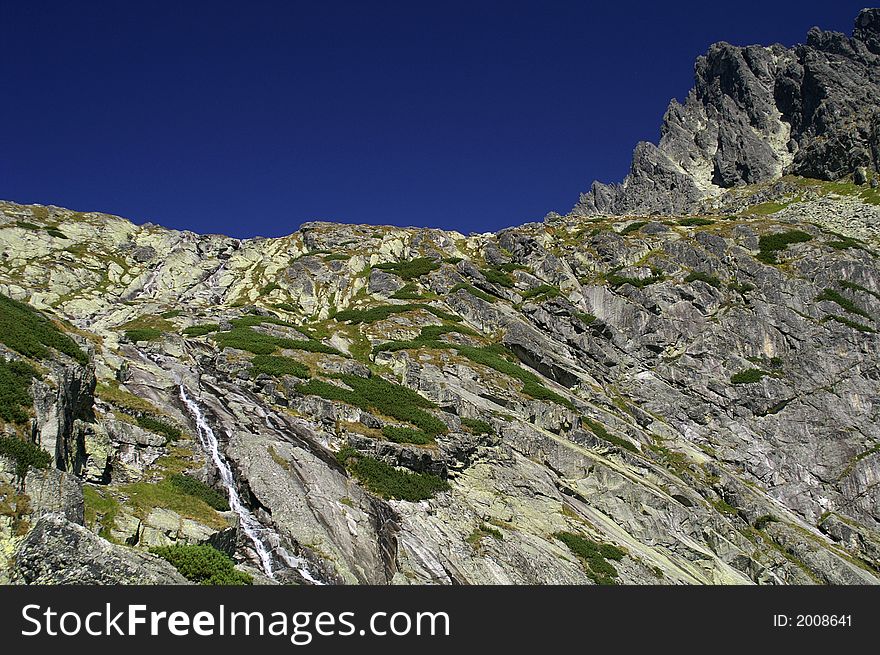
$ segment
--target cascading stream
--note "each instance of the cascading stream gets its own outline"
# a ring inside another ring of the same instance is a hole
[[[242,501],[237,489],[232,471],[220,449],[218,440],[213,430],[208,424],[198,404],[187,395],[185,387],[179,384],[180,397],[188,409],[196,424],[198,435],[203,447],[209,454],[220,475],[223,484],[227,491],[230,507],[239,517],[241,527],[252,543],[260,560],[261,568],[268,577],[275,579],[275,572],[273,566],[273,546],[287,566],[297,570],[306,581],[318,585],[323,584],[320,580],[315,578],[307,568],[305,560],[290,554],[281,544],[281,537],[263,526],[249,509]]]

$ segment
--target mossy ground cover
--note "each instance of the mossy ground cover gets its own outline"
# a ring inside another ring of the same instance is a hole
[[[476,435],[494,435],[496,430],[488,423],[480,419],[466,418],[462,418],[461,421],[463,427],[469,432]]]
[[[825,288],[822,293],[817,296],[815,301],[828,301],[833,302],[849,313],[873,320],[873,318],[867,311],[851,300],[833,289]]]
[[[770,375],[768,372],[755,368],[751,368],[736,373],[730,377],[730,381],[732,384],[737,385],[750,384],[759,382],[764,377]]]
[[[400,350],[429,348],[454,350],[460,355],[476,363],[486,366],[520,381],[523,385],[522,393],[535,399],[551,401],[574,410],[573,404],[567,399],[545,387],[537,376],[516,363],[517,358],[513,353],[501,344],[493,344],[486,346],[471,346],[438,340],[442,329],[447,332],[458,331],[445,326],[431,326],[437,331],[424,331],[413,341],[392,341],[374,346],[373,352],[391,352]]]
[[[707,226],[712,225],[716,222],[714,220],[703,217],[688,217],[677,220],[678,225],[685,227],[690,227]]]
[[[350,389],[328,382],[314,379],[296,386],[298,392],[345,403],[367,411],[376,411],[401,421],[408,422],[431,437],[445,433],[449,430],[444,422],[424,410],[437,406],[408,388],[393,383],[376,376],[368,378],[345,374],[339,374],[332,377],[346,384]]]
[[[763,263],[773,265],[778,263],[778,253],[784,251],[791,244],[810,242],[814,238],[809,234],[799,230],[786,231],[786,232],[764,235],[759,238],[759,253],[756,258]]]
[[[826,322],[830,320],[839,323],[857,331],[867,333],[876,333],[877,330],[872,327],[838,315],[827,314],[823,317],[822,322]]]
[[[234,569],[234,562],[227,555],[207,544],[199,545],[190,545],[177,544],[151,548],[150,552],[164,559],[173,565],[184,577],[193,582],[204,585],[250,585],[254,582],[251,575]]]
[[[620,230],[619,235],[625,235],[630,234],[641,230],[641,228],[647,225],[647,221],[637,221],[630,223]]]
[[[582,562],[587,575],[596,583],[606,585],[614,584],[618,574],[617,569],[607,560],[619,561],[626,555],[625,551],[610,544],[600,544],[580,535],[569,532],[558,532],[554,536],[566,545]]]
[[[520,294],[524,300],[529,299],[547,299],[556,297],[562,294],[557,286],[547,284],[543,284],[536,287],[520,292]]]
[[[166,420],[147,415],[139,415],[134,418],[139,426],[149,431],[162,435],[166,437],[167,442],[173,442],[179,440],[183,434],[180,428]]]
[[[438,476],[401,470],[382,461],[363,455],[349,447],[345,447],[337,453],[337,460],[369,490],[381,496],[414,502],[430,498],[436,494],[450,489],[448,483]]]
[[[434,437],[422,430],[412,428],[386,425],[382,429],[382,433],[383,437],[395,443],[403,444],[426,445],[434,443]]]
[[[440,268],[440,263],[430,257],[420,257],[414,259],[397,262],[376,264],[372,268],[384,271],[398,276],[405,280],[411,280],[420,277]]]
[[[71,357],[81,364],[88,363],[88,356],[70,337],[62,332],[46,317],[28,305],[0,294],[0,342],[23,355],[35,359],[46,359],[54,349]]]
[[[169,320],[157,315],[145,315],[124,324],[119,327],[123,332],[126,339],[133,343],[145,341],[154,341],[162,338],[163,335],[174,331],[175,327]]]
[[[352,325],[369,324],[386,319],[395,314],[411,312],[421,310],[426,311],[443,320],[456,322],[461,321],[460,317],[427,304],[399,304],[395,305],[382,305],[365,309],[351,309],[338,312],[334,317],[337,322],[344,322]]]
[[[452,287],[449,291],[450,294],[454,293],[460,290],[464,290],[473,296],[489,303],[493,303],[496,302],[497,298],[477,288],[470,284],[464,283],[458,283]]]
[[[290,375],[303,379],[307,379],[311,377],[309,367],[302,363],[289,357],[270,355],[256,355],[251,361],[253,366],[250,373],[255,377],[261,374],[266,374],[275,377]]]
[[[485,268],[480,271],[488,282],[494,284],[507,288],[512,288],[514,285],[514,281],[509,271],[507,271],[500,267],[488,267],[490,268]]]
[[[230,507],[228,502],[227,497],[217,491],[199,480],[189,475],[181,473],[176,473],[169,476],[169,480],[172,485],[183,493],[202,500],[215,510],[220,511],[229,511]]]
[[[583,423],[598,437],[603,440],[632,452],[638,452],[638,449],[629,441],[612,434],[608,432],[606,428],[600,423],[587,417],[582,417]]]
[[[192,336],[194,337],[203,336],[220,330],[220,326],[215,323],[210,323],[206,324],[200,324],[187,327],[183,331],[184,336]]]
[[[251,315],[232,320],[232,328],[228,331],[216,333],[213,337],[219,348],[230,348],[247,351],[257,355],[271,355],[279,349],[286,349],[329,354],[342,355],[340,351],[313,338],[301,339],[294,339],[276,336],[265,332],[256,331],[252,327],[266,323],[291,327],[302,333],[309,335],[305,328],[296,326],[277,318]]]

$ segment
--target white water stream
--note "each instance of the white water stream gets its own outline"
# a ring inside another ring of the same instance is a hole
[[[281,544],[281,537],[261,524],[249,509],[242,501],[237,489],[232,471],[219,447],[219,443],[213,430],[208,424],[198,404],[189,397],[184,386],[179,384],[180,397],[195,421],[199,438],[204,448],[210,455],[214,464],[219,472],[222,482],[227,491],[230,507],[239,517],[241,528],[253,544],[264,572],[270,578],[275,579],[275,572],[273,566],[273,551],[278,554],[287,566],[298,571],[305,580],[316,585],[324,584],[308,570],[305,559],[290,554]]]

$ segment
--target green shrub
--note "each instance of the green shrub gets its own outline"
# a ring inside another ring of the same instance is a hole
[[[641,230],[641,228],[647,225],[647,221],[636,221],[629,224],[620,230],[620,235],[625,235]]]
[[[436,405],[410,389],[387,381],[377,376],[366,378],[345,374],[333,376],[349,386],[351,390],[319,380],[311,380],[296,387],[299,392],[345,403],[367,411],[377,411],[383,414],[412,424],[431,436],[446,433],[448,429],[445,423],[436,417],[424,411],[423,408],[432,408]]]
[[[877,333],[874,328],[841,316],[826,314],[822,320],[824,322],[830,320],[840,323],[846,326],[861,332],[870,333]]]
[[[442,260],[443,262],[448,264],[455,265],[463,261],[463,258],[454,256],[450,257],[447,257]]]
[[[42,229],[40,226],[30,222],[24,221],[19,221],[15,223],[16,227],[20,228],[34,231],[38,231]]]
[[[25,477],[30,467],[41,469],[48,469],[52,462],[52,456],[34,443],[11,435],[7,436],[3,435],[0,439],[0,454],[14,460],[16,465],[16,476],[21,479]]]
[[[495,430],[491,425],[483,420],[470,418],[462,418],[461,421],[463,427],[473,434],[480,435],[488,434],[489,435],[495,435]]]
[[[688,218],[679,219],[678,224],[685,227],[706,226],[711,225],[715,223],[715,221],[706,218],[700,217],[686,217]]]
[[[599,438],[617,446],[633,452],[638,452],[638,449],[629,441],[611,434],[607,430],[602,424],[585,416],[582,419],[589,429]]]
[[[393,442],[403,444],[407,444],[426,445],[434,442],[433,436],[421,430],[406,427],[390,426],[387,425],[382,428],[382,433],[385,438]]]
[[[406,285],[392,294],[391,297],[395,299],[422,299],[422,294],[415,285],[411,283],[407,283]]]
[[[183,334],[187,336],[203,336],[213,332],[219,331],[220,327],[218,324],[212,323],[195,325],[187,327],[183,330]]]
[[[618,575],[617,571],[608,560],[620,561],[626,555],[625,551],[610,544],[600,544],[582,536],[569,532],[558,532],[554,536],[561,541],[576,555],[580,558],[585,567],[585,571],[592,580],[598,584],[615,584],[614,580]]]
[[[178,440],[182,436],[182,432],[178,427],[163,420],[147,415],[140,415],[135,418],[138,425],[143,428],[152,432],[165,436],[168,441],[173,442]]]
[[[762,262],[768,264],[778,264],[777,253],[786,249],[788,245],[810,241],[813,237],[807,233],[799,230],[794,230],[786,232],[761,236],[759,240],[759,253],[756,258]]]
[[[837,283],[842,287],[851,291],[866,293],[873,296],[880,301],[880,293],[871,290],[863,286],[856,283],[841,280]]]
[[[504,287],[511,288],[514,286],[514,281],[508,272],[497,267],[481,269],[481,272],[487,281]]]
[[[134,329],[126,330],[123,335],[128,341],[133,343],[145,341],[154,341],[160,339],[163,334],[162,330],[154,328],[136,328]]]
[[[470,284],[462,283],[458,283],[450,289],[449,293],[454,293],[460,290],[465,290],[473,296],[490,303],[495,303],[496,298]]]
[[[731,383],[735,385],[748,384],[759,382],[761,379],[769,374],[761,369],[752,368],[733,374],[730,379]]]
[[[227,499],[225,496],[201,481],[189,475],[178,473],[170,476],[169,481],[174,487],[183,493],[198,498],[202,500],[215,510],[222,511],[229,511],[230,507]]]
[[[589,313],[578,312],[574,315],[582,322],[587,325],[591,325],[598,320],[596,316]]]
[[[543,284],[536,287],[519,292],[523,299],[528,299],[535,298],[540,296],[548,298],[551,298],[559,296],[561,292],[558,288],[552,285]]]
[[[816,301],[827,301],[834,302],[846,311],[872,320],[871,315],[855,303],[831,288],[825,288],[821,294],[816,297]]]
[[[183,310],[179,309],[170,310],[163,313],[159,316],[163,319],[169,320],[180,316],[183,314]]]
[[[768,525],[774,522],[780,521],[775,516],[768,514],[760,516],[755,520],[754,527],[757,530],[762,530]]]
[[[697,271],[692,271],[685,279],[686,284],[696,281],[701,281],[714,287],[719,289],[721,286],[721,282],[717,276]]]
[[[260,374],[266,374],[271,376],[278,377],[285,375],[290,375],[307,380],[310,376],[310,371],[308,367],[300,362],[288,357],[269,355],[256,355],[252,360],[253,367],[250,373],[255,377]]]
[[[82,364],[88,363],[88,357],[70,337],[60,331],[51,321],[28,305],[0,294],[0,341],[10,348],[27,357],[41,359],[48,357],[51,349],[64,353]]]
[[[426,257],[415,258],[415,259],[398,262],[378,264],[373,266],[373,268],[394,274],[405,280],[411,280],[424,275],[440,268],[440,264],[436,260]]]
[[[322,258],[325,262],[334,261],[342,261],[350,259],[352,255],[345,253],[334,253],[323,256]]]
[[[151,547],[150,552],[164,559],[170,563],[188,580],[204,585],[250,585],[253,581],[251,575],[234,569],[234,562],[225,554],[209,545],[186,545],[176,544],[171,546]]]
[[[651,268],[651,276],[644,278],[635,278],[618,275],[616,272],[609,272],[605,277],[608,283],[614,288],[627,284],[637,288],[643,288],[657,282],[663,281],[665,277],[660,269]]]
[[[31,407],[33,403],[30,393],[31,380],[39,377],[39,373],[26,363],[19,361],[6,361],[0,357],[0,419],[7,422],[18,423],[25,423],[29,417],[25,409]]]
[[[436,475],[403,471],[386,463],[361,454],[348,446],[339,451],[337,458],[367,489],[384,497],[415,502],[431,498],[435,494],[449,489],[448,483]]]
[[[56,227],[52,226],[45,227],[45,232],[49,235],[55,238],[64,239],[68,239],[68,237]]]
[[[257,355],[270,355],[280,348],[330,354],[343,355],[338,350],[313,339],[303,340],[284,338],[253,330],[245,323],[238,323],[229,331],[216,334],[214,338],[219,348],[232,348],[247,351]]]
[[[355,309],[345,310],[337,313],[333,318],[338,322],[345,322],[352,325],[356,325],[364,323],[370,324],[387,318],[394,314],[424,310],[444,320],[459,322],[462,318],[426,304],[401,304],[399,305],[382,305],[363,310]]]

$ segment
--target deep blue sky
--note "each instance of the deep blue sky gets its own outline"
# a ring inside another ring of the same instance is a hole
[[[802,42],[812,24],[849,33],[862,2],[836,1],[645,3],[418,1],[405,2],[187,1],[47,2],[39,0],[0,0],[0,198],[116,213],[133,220],[240,237],[285,235],[309,219],[447,227],[470,233],[541,219],[548,210],[567,211],[593,179],[618,182],[625,174],[637,140],[657,140],[662,113],[671,97],[683,98],[692,84],[693,59],[718,39],[738,44]]]

